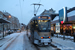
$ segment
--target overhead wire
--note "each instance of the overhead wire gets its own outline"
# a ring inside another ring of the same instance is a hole
[[[41,1],[41,0],[38,2],[40,3]]]
[[[40,5],[39,6],[36,11],[36,15],[40,7]],[[41,0],[39,2],[39,5],[41,1]]]
[[[21,4],[20,0],[19,0],[20,8],[21,13],[22,23],[23,21],[22,10]],[[25,0],[23,0],[23,1],[24,1]]]

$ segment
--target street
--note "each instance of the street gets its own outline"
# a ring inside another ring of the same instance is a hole
[[[63,0],[65,1],[61,0],[58,1],[54,0],[31,0],[33,1],[25,0],[0,0],[1,3],[0,4],[1,8],[0,6],[0,50],[75,50],[75,7],[74,3],[75,5],[75,0]]]
[[[16,35],[16,36],[13,36],[17,38],[14,38],[14,40],[11,41],[11,42],[7,44],[7,46],[4,45],[6,44],[7,42],[5,44],[3,44],[3,46],[0,47],[0,50],[38,50],[39,49],[39,50],[54,50],[54,48],[52,46],[43,46],[43,47],[36,46],[31,43],[28,38],[25,31],[20,33],[16,33],[14,35]],[[13,38],[12,38],[13,39]],[[3,49],[2,49],[3,48]]]
[[[60,38],[52,37],[52,39],[53,40],[51,44],[51,46],[37,46],[37,45],[33,45],[29,39],[28,36],[27,36],[26,31],[24,31],[20,33],[14,33],[7,36],[3,40],[0,40],[0,50],[58,50],[59,49],[60,50],[61,49],[61,50],[66,50],[67,49],[67,50],[74,50],[75,43],[70,41],[70,40],[64,40]],[[70,43],[71,45],[68,44]],[[66,43],[66,42],[68,42]],[[61,43],[62,42],[62,43]],[[65,45],[66,44],[66,45]]]
[[[7,46],[4,50],[31,50],[29,49],[33,50],[36,50],[36,48],[33,48],[35,47],[31,44],[30,43],[27,37],[25,32],[21,32],[21,34],[15,39],[14,40],[12,43]],[[28,49],[28,47],[29,47],[29,48]]]

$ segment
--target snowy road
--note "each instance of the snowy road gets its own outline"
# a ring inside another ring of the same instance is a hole
[[[11,44],[4,50],[23,50],[23,33],[21,33]]]
[[[26,34],[24,36],[24,44],[25,50],[37,50],[35,46],[30,42]]]
[[[36,47],[35,49],[34,45],[31,44],[28,39],[25,32],[23,32],[10,44],[7,48],[6,46],[5,50],[36,50]]]
[[[56,50],[54,48],[50,46],[42,47],[37,47],[32,44],[28,38],[26,34],[26,32],[22,32],[12,41],[13,42],[7,45],[9,46],[5,46],[7,47],[3,49],[6,50],[38,50],[37,48],[39,48],[39,50],[52,50]]]

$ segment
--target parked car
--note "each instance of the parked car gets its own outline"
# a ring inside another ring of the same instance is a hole
[[[22,31],[21,30],[17,30],[18,33]]]
[[[12,32],[11,30],[8,30],[7,33],[8,34],[10,35]]]
[[[14,30],[10,30],[11,33],[14,33]]]

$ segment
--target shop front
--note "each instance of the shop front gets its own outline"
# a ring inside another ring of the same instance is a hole
[[[75,32],[75,23],[73,23],[72,26],[73,33]],[[73,35],[73,34],[72,34],[72,35]]]
[[[64,34],[73,36],[75,29],[75,22],[73,21],[69,22],[71,21],[64,23],[65,24],[60,24],[60,31],[62,35],[64,30],[65,31],[67,32]]]
[[[73,31],[72,26],[72,24],[65,24],[65,23],[62,25],[60,25],[60,31],[62,35],[64,30],[65,31],[67,32],[64,34],[68,35],[72,35]]]
[[[56,21],[52,21],[51,24],[51,31],[54,31],[54,34],[56,34],[56,23],[60,22],[58,21],[60,20],[54,20]]]

